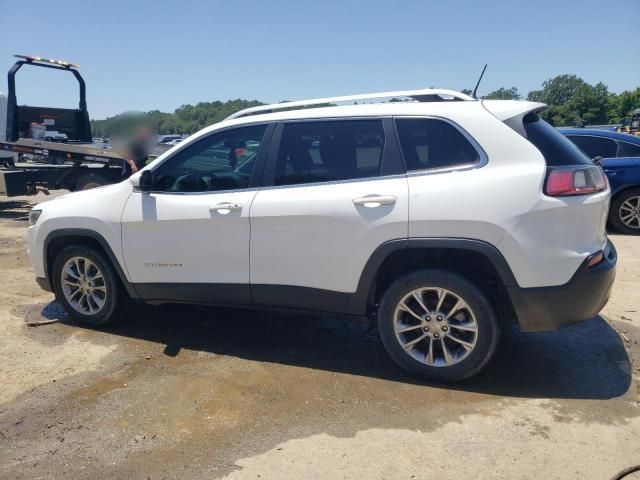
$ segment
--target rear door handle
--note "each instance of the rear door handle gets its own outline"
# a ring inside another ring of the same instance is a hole
[[[397,199],[395,196],[389,195],[370,195],[353,199],[353,204],[359,206],[364,206],[368,208],[374,208],[379,207],[383,205],[388,205],[395,204]]]
[[[210,206],[210,211],[216,211],[217,213],[226,215],[232,211],[237,211],[242,210],[242,205],[238,203],[223,202],[211,207]]]

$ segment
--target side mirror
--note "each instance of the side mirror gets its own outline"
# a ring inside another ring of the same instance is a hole
[[[597,156],[593,158],[593,162],[595,165],[602,166],[602,162],[603,158],[602,156]]]
[[[152,174],[150,170],[144,170],[141,174],[139,178],[139,190],[147,192],[153,190],[153,181]]]

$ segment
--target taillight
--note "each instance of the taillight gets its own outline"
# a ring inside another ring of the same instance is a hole
[[[595,165],[581,166],[553,167],[549,167],[545,187],[545,194],[551,196],[565,196],[590,194],[602,191],[607,188],[607,179],[605,174],[601,167]]]

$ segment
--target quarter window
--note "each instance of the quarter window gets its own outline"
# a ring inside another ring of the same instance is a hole
[[[317,121],[285,124],[280,145],[276,166],[275,185],[286,185],[334,181],[379,176],[384,146],[384,133],[381,120],[349,120],[347,121]]]
[[[619,141],[618,157],[640,157],[640,145],[634,144],[629,143],[624,141]]]
[[[154,189],[169,192],[198,192],[241,189],[248,188],[256,157],[266,129],[266,124],[227,130],[213,134],[198,141],[181,151],[158,167],[154,173]]]
[[[452,125],[444,121],[435,119],[397,119],[396,124],[401,147],[407,170],[416,170],[447,167],[476,163],[480,158],[478,152],[461,132]]]

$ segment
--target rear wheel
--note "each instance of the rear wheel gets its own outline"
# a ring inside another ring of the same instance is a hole
[[[111,265],[101,252],[89,246],[79,245],[65,248],[58,256],[55,261],[52,274],[55,294],[57,299],[63,306],[69,315],[81,323],[96,326],[113,322],[123,313],[127,298],[121,287],[116,273]]]
[[[496,315],[487,297],[474,285],[458,274],[440,269],[424,269],[407,274],[393,283],[384,294],[378,312],[378,327],[383,344],[394,361],[403,368],[413,374],[436,381],[458,381],[479,372],[490,359],[495,351],[499,336],[499,327]]]
[[[612,200],[609,217],[610,223],[620,232],[632,235],[640,235],[640,188],[634,188],[623,191]]]

